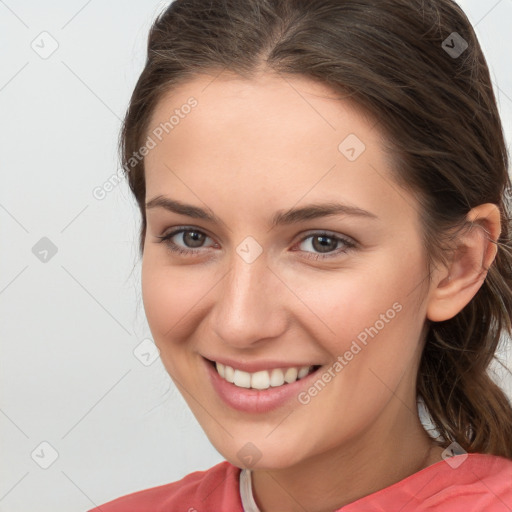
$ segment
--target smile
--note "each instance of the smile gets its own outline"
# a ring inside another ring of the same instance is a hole
[[[247,372],[215,361],[215,367],[218,373],[224,380],[241,388],[263,390],[273,387],[278,387],[292,383],[305,377],[320,367],[318,366],[305,366],[299,367],[277,368],[267,370],[263,370],[252,373]]]

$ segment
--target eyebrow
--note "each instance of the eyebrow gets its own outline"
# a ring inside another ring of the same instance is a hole
[[[358,207],[346,205],[334,202],[321,203],[309,204],[299,208],[294,208],[284,211],[277,211],[272,218],[271,223],[273,227],[293,224],[312,219],[329,216],[342,215],[348,215],[362,217],[372,219],[378,219],[377,215]],[[146,209],[158,208],[162,208],[168,211],[187,216],[193,218],[205,220],[214,223],[222,223],[220,219],[210,210],[191,205],[160,195],[154,197],[146,203]]]

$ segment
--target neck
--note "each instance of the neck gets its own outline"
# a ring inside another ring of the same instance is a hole
[[[404,417],[395,418],[394,425],[403,425],[399,429],[379,420],[366,432],[334,450],[305,459],[293,466],[281,469],[261,470],[255,469],[252,474],[252,482],[254,498],[261,512],[302,512],[306,510],[313,512],[332,512],[367,495],[389,486],[440,460],[442,449],[432,441],[422,426],[418,416],[414,416],[408,408],[402,406],[401,410]],[[377,431],[384,434],[376,435]]]

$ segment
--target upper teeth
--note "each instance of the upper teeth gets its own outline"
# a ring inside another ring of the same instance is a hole
[[[216,368],[219,375],[229,382],[239,387],[248,388],[252,388],[261,390],[268,389],[270,386],[275,387],[283,385],[285,383],[292,383],[304,377],[309,373],[313,366],[295,367],[291,367],[284,369],[277,368],[270,371],[264,370],[251,373],[236,369],[218,362],[216,362]]]

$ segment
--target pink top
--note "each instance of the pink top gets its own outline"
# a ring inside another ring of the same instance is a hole
[[[366,496],[339,509],[335,512],[477,512],[512,512],[512,460],[492,455],[471,453],[466,455],[458,455],[431,465],[390,486]],[[240,468],[224,461],[207,470],[194,472],[175,482],[140,491],[118,498],[87,512],[243,512],[239,488]]]

